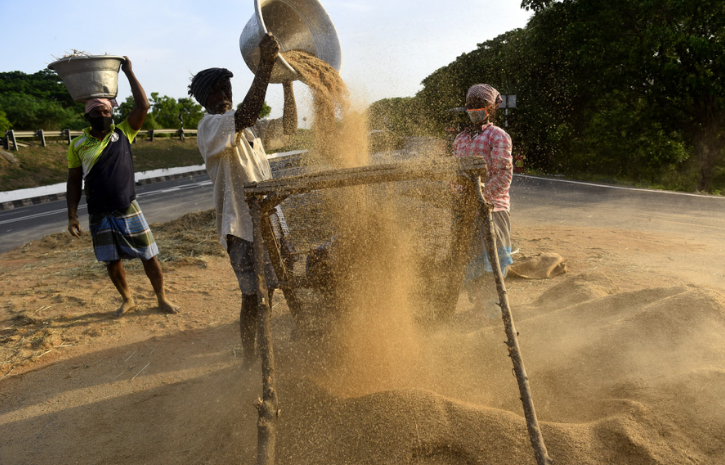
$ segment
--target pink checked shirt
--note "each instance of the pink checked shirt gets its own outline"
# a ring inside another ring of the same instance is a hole
[[[453,143],[455,156],[459,157],[470,156],[481,156],[485,159],[487,171],[483,193],[486,201],[494,206],[493,211],[509,211],[510,207],[509,189],[511,184],[513,171],[512,155],[512,144],[510,136],[502,129],[488,122],[477,135],[467,131],[460,132]]]

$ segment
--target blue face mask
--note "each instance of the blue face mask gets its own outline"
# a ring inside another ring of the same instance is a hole
[[[466,110],[468,115],[470,119],[473,124],[477,124],[482,122],[489,116],[487,109],[483,108],[483,109],[470,110]]]

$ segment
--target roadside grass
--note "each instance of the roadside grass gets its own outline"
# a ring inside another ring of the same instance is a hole
[[[276,147],[272,149],[266,149],[267,153],[281,152],[285,152],[299,150],[311,150],[314,146],[314,135],[311,129],[298,129],[297,133],[290,138],[287,144],[281,147]]]
[[[638,180],[624,175],[615,176],[584,172],[548,173],[538,169],[527,169],[526,174],[535,176],[548,177],[554,177],[571,180],[604,184],[626,187],[683,192],[697,192],[696,188],[698,176],[698,167],[695,160],[688,160],[677,169],[673,168],[665,169],[657,180],[651,182]],[[725,166],[718,166],[715,170],[712,187],[709,194],[714,195],[725,195]]]
[[[32,141],[22,140],[28,147],[22,147],[17,151],[9,151],[19,160],[19,165],[14,165],[4,158],[0,156],[0,192],[41,186],[65,182],[68,174],[67,163],[67,155],[68,147],[67,142],[56,140],[47,140],[47,147],[42,147],[39,141]],[[187,138],[183,143],[177,139],[161,137],[157,136],[152,143],[146,138],[140,138],[132,146],[136,171],[146,171],[156,169],[199,165],[204,163],[196,145],[196,138]]]

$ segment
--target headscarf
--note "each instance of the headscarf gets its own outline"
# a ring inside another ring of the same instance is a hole
[[[475,97],[483,100],[494,105],[494,107],[496,110],[503,101],[503,100],[499,92],[488,84],[477,84],[468,89],[466,97],[467,102],[470,98]]]
[[[233,77],[233,73],[229,70],[225,68],[210,68],[199,72],[193,77],[191,83],[188,87],[188,94],[196,99],[202,106],[206,107],[206,103],[210,90],[219,79]]]
[[[116,99],[96,98],[86,100],[85,105],[85,113],[88,114],[92,109],[100,106],[109,108],[109,110],[118,106]]]

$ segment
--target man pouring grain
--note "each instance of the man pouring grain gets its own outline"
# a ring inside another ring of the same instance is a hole
[[[126,119],[117,125],[113,125],[112,108],[116,105],[114,100],[99,98],[88,100],[85,107],[85,118],[92,126],[83,130],[84,134],[72,140],[68,152],[69,174],[67,184],[68,230],[76,238],[82,234],[77,212],[84,180],[93,246],[97,260],[106,263],[108,275],[123,299],[121,306],[115,312],[115,316],[121,316],[135,307],[135,302],[128,285],[121,259],[139,258],[156,294],[159,310],[168,313],[177,313],[179,308],[166,298],[161,267],[157,258],[158,250],[153,236],[136,200],[133,158],[131,152],[131,143],[142,126],[149,107],[145,93],[133,72],[130,60],[126,56],[122,68],[130,83],[135,106]]]
[[[242,187],[245,183],[263,181],[271,178],[271,171],[262,140],[292,134],[296,131],[297,123],[296,107],[291,82],[284,83],[284,115],[281,119],[269,121],[257,121],[262,109],[273,66],[280,50],[280,46],[272,34],[268,32],[259,44],[260,60],[253,82],[241,105],[234,111],[232,104],[231,72],[224,68],[212,68],[201,71],[194,76],[188,91],[208,112],[198,124],[197,144],[205,162],[207,171],[213,183],[217,232],[220,241],[228,253],[242,293],[240,328],[245,361],[249,362],[255,359],[255,343],[257,312],[256,282],[254,272],[252,220]],[[279,283],[265,250],[265,273],[271,301],[273,290]]]

